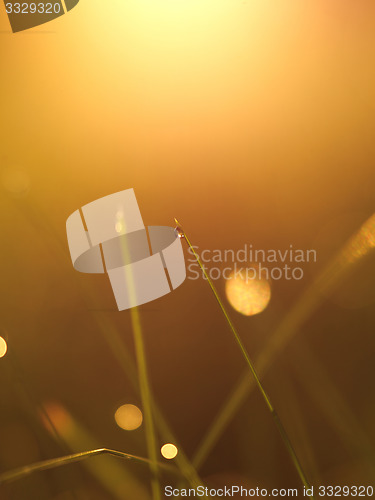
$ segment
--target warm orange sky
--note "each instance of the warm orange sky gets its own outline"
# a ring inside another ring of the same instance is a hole
[[[25,33],[10,34],[5,14],[1,15],[1,86],[2,152],[6,166],[24,169],[30,177],[33,193],[47,204],[54,202],[65,203],[68,185],[73,208],[82,200],[82,188],[87,192],[87,201],[112,190],[115,183],[134,187],[153,206],[167,191],[172,202],[184,200],[178,211],[183,213],[191,194],[199,212],[208,210],[211,217],[230,197],[239,218],[247,206],[271,214],[274,209],[290,214],[298,203],[304,216],[310,217],[313,210],[324,211],[332,204],[341,209],[348,203],[368,198],[365,178],[371,178],[375,153],[373,137],[375,72],[374,68],[375,34],[373,27],[375,8],[373,2],[301,2],[181,0],[109,2],[81,0],[78,6],[60,19]]]

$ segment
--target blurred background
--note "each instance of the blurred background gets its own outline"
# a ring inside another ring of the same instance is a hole
[[[375,3],[371,0],[296,1],[242,0],[82,0],[70,13],[38,28],[12,35],[3,3],[0,7],[0,118],[1,257],[0,374],[0,472],[74,452],[106,447],[145,457],[147,452],[137,376],[130,311],[118,312],[107,276],[79,274],[72,268],[64,225],[69,214],[94,199],[133,187],[146,225],[173,225],[176,216],[198,250],[241,249],[246,243],[256,249],[316,249],[317,262],[302,263],[303,280],[275,280],[268,285],[269,303],[259,314],[240,314],[226,296],[225,279],[214,281],[279,413],[311,483],[333,485],[371,485],[375,476],[375,307],[375,224],[374,220],[375,184]],[[300,482],[264,402],[247,377],[246,365],[205,280],[188,280],[173,293],[139,308],[152,392],[160,412],[156,420],[158,450],[171,440],[180,452],[175,459],[167,460],[158,452],[161,461],[174,466],[184,456],[205,484],[301,489]],[[151,499],[150,474],[146,466],[100,457],[56,470],[40,473],[0,487],[2,499]],[[258,301],[260,292],[239,286],[241,302]],[[163,474],[161,484],[176,484],[176,477]]]

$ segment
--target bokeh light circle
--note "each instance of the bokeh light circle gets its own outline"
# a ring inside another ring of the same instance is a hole
[[[269,281],[259,275],[257,268],[250,268],[233,271],[227,279],[225,287],[226,297],[233,308],[238,312],[247,316],[258,314],[266,308],[271,298],[271,289]]]
[[[4,338],[0,337],[0,358],[4,357],[7,352],[7,344]]]
[[[178,450],[176,446],[170,443],[166,443],[168,444],[163,445],[161,449],[161,453],[163,457],[170,460],[170,459],[174,459],[177,455],[178,454]]]
[[[126,404],[121,406],[116,410],[115,415],[115,419],[118,426],[123,429],[129,431],[135,430],[141,426],[143,420],[143,416],[141,410],[136,406],[132,404]]]

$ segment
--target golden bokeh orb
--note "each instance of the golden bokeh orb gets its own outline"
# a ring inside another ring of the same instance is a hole
[[[176,446],[170,443],[166,443],[168,444],[163,445],[161,449],[161,453],[163,457],[170,460],[170,459],[174,459],[177,455],[178,454],[178,450]]]
[[[226,281],[225,289],[227,298],[232,307],[238,312],[247,316],[258,314],[266,308],[271,298],[271,289],[269,281],[259,275],[256,268],[250,268],[233,271]]]
[[[124,404],[117,409],[115,413],[115,420],[118,426],[123,429],[129,431],[135,430],[141,426],[143,420],[143,416],[141,410],[136,406],[132,404]]]
[[[4,338],[0,337],[0,358],[4,357],[7,352],[7,344]]]

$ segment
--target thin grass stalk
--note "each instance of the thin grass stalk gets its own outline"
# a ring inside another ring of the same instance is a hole
[[[261,393],[266,405],[270,412],[277,428],[281,436],[286,449],[297,472],[305,488],[310,490],[311,488],[310,484],[305,474],[289,437],[261,382],[256,370],[244,345],[221,299],[213,283],[205,269],[199,257],[184,230],[181,229],[183,235],[206,279],[221,309],[238,345],[254,379],[257,386]],[[176,225],[180,228],[182,227],[175,218]],[[313,495],[308,497],[314,499]]]
[[[161,491],[157,461],[157,447],[155,431],[154,427],[151,400],[151,394],[142,330],[140,316],[137,304],[134,280],[132,270],[130,264],[130,255],[125,239],[120,236],[120,242],[125,263],[124,270],[125,279],[127,286],[131,305],[130,312],[136,355],[140,390],[144,415],[145,430],[148,453],[150,460],[150,469],[152,474],[151,481],[152,494],[153,500],[161,500]],[[122,227],[125,228],[125,222],[122,217],[119,221]]]
[[[34,473],[48,470],[71,464],[77,462],[96,456],[105,454],[140,463],[150,465],[150,460],[145,458],[133,455],[124,452],[103,448],[82,452],[61,457],[38,462],[27,466],[22,467],[0,474],[0,484],[12,482],[21,479]],[[169,473],[178,474],[178,470],[175,468],[165,464],[159,463],[158,466]]]
[[[292,339],[305,319],[314,311],[315,298],[311,293],[307,293],[305,297],[300,299],[297,304],[276,329],[274,333],[261,353],[256,360],[257,371],[260,376],[263,376],[272,364],[277,355]],[[248,377],[248,370],[245,370],[239,381],[219,412],[214,423],[204,437],[198,448],[193,458],[193,463],[195,467],[199,469],[204,462],[229,423],[255,386],[255,380]]]
[[[139,315],[137,308],[131,308],[131,316],[137,361],[138,368],[139,382],[144,414],[145,430],[147,443],[148,453],[150,460],[150,466],[152,473],[152,478],[151,482],[153,497],[156,500],[161,500],[161,494],[158,470],[157,457],[157,448],[155,432],[153,420],[150,390],[144,345]]]

